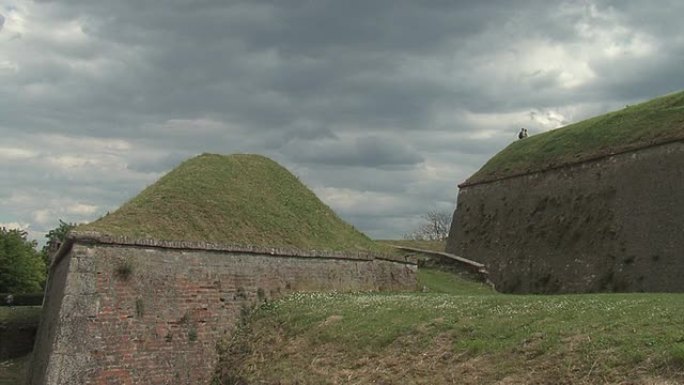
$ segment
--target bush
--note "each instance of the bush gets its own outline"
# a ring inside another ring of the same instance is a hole
[[[0,226],[0,292],[19,293],[28,293],[40,291],[45,280],[46,274],[46,267],[40,255],[35,248],[36,242],[27,240],[27,233],[22,230],[8,229]]]

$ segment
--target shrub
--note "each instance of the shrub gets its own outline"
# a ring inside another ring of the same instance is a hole
[[[115,271],[115,275],[119,278],[123,280],[128,280],[132,274],[133,272],[133,263],[128,259],[124,259],[120,264],[116,266]]]

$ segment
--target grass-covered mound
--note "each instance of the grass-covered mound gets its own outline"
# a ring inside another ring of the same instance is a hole
[[[468,185],[528,172],[532,172],[642,147],[657,143],[661,143],[677,139],[684,139],[684,92],[679,92],[603,115],[514,142],[489,160],[481,169],[464,183]]]
[[[342,384],[595,384],[652,384],[671,385],[684,383],[684,334],[681,327],[684,311],[682,294],[609,294],[546,296],[499,295],[485,286],[433,271],[421,273],[419,269],[419,279],[431,292],[392,294],[363,293],[353,294],[297,294],[262,306],[224,348],[217,384],[288,384],[309,385]]]
[[[195,241],[244,246],[273,247],[306,250],[355,251],[384,252],[389,249],[375,243],[341,219],[312,192],[287,170],[275,162],[265,157],[256,155],[228,155],[204,154],[184,162],[117,210],[92,223],[79,227],[78,230],[89,230],[111,235],[145,239],[180,241]]]

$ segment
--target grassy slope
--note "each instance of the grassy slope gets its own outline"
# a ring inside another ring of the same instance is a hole
[[[186,161],[116,211],[90,224],[79,227],[78,230],[94,230],[108,234],[167,240],[203,241],[241,245],[353,251],[386,251],[384,246],[378,245],[340,219],[291,173],[270,159],[255,155],[234,155],[226,156],[205,154]]]
[[[315,294],[297,295],[263,306],[228,348],[222,364],[224,385],[241,379],[247,383],[307,384],[588,384],[674,384],[684,382],[684,333],[680,327],[684,315],[684,296],[674,294],[629,294],[557,296],[518,296],[493,294],[482,287],[459,283],[459,287],[444,287],[444,277],[438,277],[437,287],[455,294],[432,293],[398,294]],[[435,286],[434,277],[422,275],[423,285]]]
[[[529,171],[533,171],[603,155],[622,151],[676,138],[684,138],[684,92],[679,92],[584,121],[514,142],[491,159],[465,183],[474,183]]]

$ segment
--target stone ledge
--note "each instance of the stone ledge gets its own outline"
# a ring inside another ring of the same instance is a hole
[[[403,257],[365,252],[348,252],[324,250],[303,250],[294,248],[270,247],[243,245],[231,245],[207,242],[185,241],[169,241],[150,239],[142,239],[120,236],[114,236],[93,231],[73,231],[68,234],[67,240],[60,246],[53,260],[52,266],[56,265],[68,252],[74,243],[87,244],[99,244],[117,246],[148,247],[182,250],[207,251],[254,254],[284,257],[355,260],[368,261],[378,259],[407,264],[416,264],[416,261]]]

